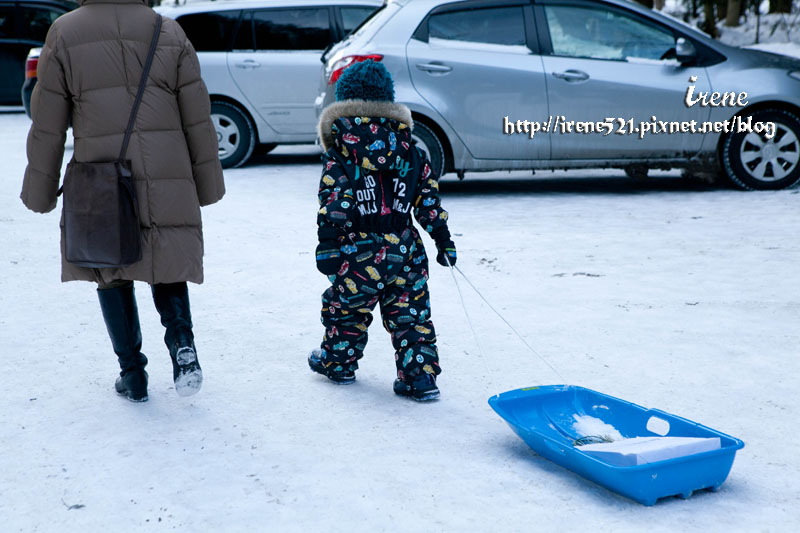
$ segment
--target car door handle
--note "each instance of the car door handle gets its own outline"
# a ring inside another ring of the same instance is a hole
[[[569,69],[563,72],[553,72],[552,75],[557,78],[562,79],[568,82],[576,82],[588,80],[590,76],[585,72],[578,70],[573,69]]]
[[[235,66],[238,68],[246,69],[253,68],[251,69],[257,68],[261,66],[260,63],[257,62],[251,59],[247,59],[242,62],[236,64]]]
[[[452,71],[452,67],[439,63],[428,63],[424,64],[418,64],[416,65],[418,69],[424,71],[434,73],[447,73]]]

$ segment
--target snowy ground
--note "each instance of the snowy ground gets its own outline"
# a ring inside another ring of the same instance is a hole
[[[490,409],[485,400],[494,393],[519,387],[562,382],[461,284],[486,356],[484,365],[466,321],[452,277],[443,267],[432,265],[433,317],[440,337],[442,401],[425,406],[402,400],[390,391],[395,369],[388,337],[377,322],[356,385],[340,388],[309,372],[304,355],[320,341],[319,297],[327,282],[314,268],[316,190],[319,172],[314,148],[289,149],[226,175],[228,193],[222,202],[205,210],[206,284],[190,287],[199,353],[207,377],[200,395],[186,399],[175,395],[162,332],[145,284],[137,284],[151,382],[149,403],[136,405],[114,395],[115,364],[92,284],[59,282],[58,212],[42,216],[26,211],[19,200],[28,119],[23,114],[0,114],[0,150],[5,172],[0,184],[0,372],[3,396],[0,417],[0,513],[3,531],[376,531],[676,531],[788,531],[800,521],[799,457],[793,440],[800,415],[798,385],[800,296],[796,282],[800,257],[800,191],[752,192],[702,188],[670,175],[640,184],[614,171],[546,174],[533,180],[525,173],[443,179],[443,196],[459,251],[459,266],[532,345],[556,367],[567,381],[698,421],[745,440],[728,479],[718,494],[700,493],[685,501],[672,497],[649,509],[611,493],[535,455]]]

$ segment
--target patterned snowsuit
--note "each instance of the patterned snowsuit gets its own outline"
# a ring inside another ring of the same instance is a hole
[[[372,310],[379,303],[384,327],[390,333],[394,348],[398,378],[409,381],[421,372],[439,375],[440,370],[428,290],[428,261],[422,241],[412,222],[412,214],[426,231],[433,234],[447,233],[447,213],[440,206],[437,177],[433,175],[425,153],[411,141],[409,112],[407,122],[384,116],[339,115],[331,123],[330,130],[332,145],[323,157],[324,168],[319,191],[318,235],[321,241],[335,239],[335,245],[328,255],[342,258],[338,273],[328,276],[332,284],[322,295],[322,321],[326,331],[321,345],[324,363],[334,370],[356,370],[367,342],[367,330],[372,320]],[[333,109],[342,112],[354,113],[351,100]]]

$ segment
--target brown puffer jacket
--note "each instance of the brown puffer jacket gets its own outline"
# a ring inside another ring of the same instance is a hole
[[[203,282],[203,240],[200,207],[220,200],[225,191],[215,131],[210,118],[210,103],[195,51],[177,22],[164,18],[158,45],[126,158],[131,160],[140,210],[143,239],[143,258],[139,263],[121,269],[88,269],[65,262],[62,215],[62,281],[81,280],[107,282],[117,279],[144,281],[151,284],[185,281]],[[21,197],[26,207],[39,213],[55,209],[66,134],[71,118],[74,136],[74,159],[80,162],[115,161],[119,152],[155,27],[156,15],[142,0],[81,0],[82,7],[57,19],[48,33],[38,64],[38,80],[31,101],[33,123],[27,141],[28,162]]]

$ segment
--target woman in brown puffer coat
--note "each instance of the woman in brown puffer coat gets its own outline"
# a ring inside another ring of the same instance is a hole
[[[186,282],[203,283],[203,240],[200,207],[220,201],[225,191],[215,131],[210,118],[210,101],[194,49],[176,21],[164,18],[154,59],[128,149],[139,206],[143,254],[141,261],[127,267],[95,269],[76,266],[65,260],[62,216],[62,281],[81,280],[97,282],[101,310],[122,370],[114,388],[133,401],[147,401],[146,357],[140,351],[142,343],[133,279],[150,283],[155,304],[166,330],[165,338],[172,360],[176,391],[183,396],[195,393],[201,387],[202,374],[195,351]],[[31,101],[33,123],[27,141],[28,162],[21,195],[23,203],[34,212],[48,212],[55,209],[67,127],[72,124],[74,136],[74,160],[80,162],[114,161],[118,156],[156,24],[156,15],[143,0],[81,0],[82,7],[57,19],[50,29],[38,63],[38,80]]]

